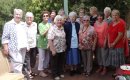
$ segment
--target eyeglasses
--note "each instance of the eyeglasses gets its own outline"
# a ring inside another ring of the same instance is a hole
[[[49,15],[43,15],[43,17],[49,17]]]
[[[91,20],[83,20],[84,22],[88,21],[87,22]]]

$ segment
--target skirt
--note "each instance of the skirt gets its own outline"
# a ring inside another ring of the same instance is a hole
[[[66,59],[66,63],[69,65],[76,65],[80,63],[80,53],[78,48],[69,48],[71,49],[67,50]]]
[[[107,66],[120,67],[120,65],[126,64],[125,63],[124,50],[123,48],[113,48],[115,49],[111,48],[109,50],[108,57],[106,61]]]

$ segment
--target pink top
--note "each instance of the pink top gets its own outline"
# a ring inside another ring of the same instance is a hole
[[[108,24],[105,22],[100,23],[96,22],[95,21],[94,27],[97,34],[97,45],[100,47],[104,47],[105,38],[107,35],[107,30]]]

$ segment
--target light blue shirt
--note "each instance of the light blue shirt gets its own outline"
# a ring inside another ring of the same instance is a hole
[[[78,39],[75,26],[75,23],[71,23],[72,25],[72,33],[71,42],[71,46],[69,47],[74,48],[78,48]]]

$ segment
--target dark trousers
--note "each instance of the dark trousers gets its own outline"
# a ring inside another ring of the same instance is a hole
[[[64,61],[64,56],[65,52],[60,52],[62,53],[56,53],[56,55],[55,56],[51,55],[51,65],[52,73],[53,77],[56,77],[61,75],[62,73],[63,75],[63,71]]]
[[[27,52],[25,56],[25,60],[26,66],[28,70],[32,70],[30,69],[35,67],[36,59],[37,52],[36,48],[30,48],[29,52]]]

